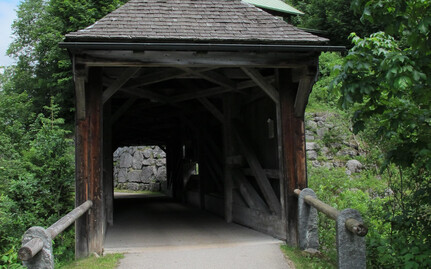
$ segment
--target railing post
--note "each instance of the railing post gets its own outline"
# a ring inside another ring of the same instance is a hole
[[[37,254],[32,253],[32,247],[26,248],[24,247],[20,249],[19,256],[21,258],[28,256],[33,257],[27,260],[23,260],[23,265],[30,269],[42,269],[40,268],[49,269],[54,269],[54,259],[52,245],[52,240],[50,235],[44,228],[35,226],[28,229],[25,233],[22,240],[22,245],[25,246],[29,243],[29,245],[33,246],[37,249],[40,249],[40,251],[36,251]]]
[[[304,197],[307,195],[317,198],[315,193],[312,189],[306,188],[300,192],[298,199],[298,225],[299,245],[300,249],[304,250],[307,249],[319,250],[318,229],[318,214],[316,209],[304,201]]]
[[[341,211],[336,221],[336,239],[338,263],[338,269],[347,269],[366,268],[366,251],[365,238],[362,236],[358,236],[352,232],[347,229],[346,224],[347,219],[353,219],[358,221],[361,223],[363,222],[360,214],[357,210],[351,209],[346,209]]]

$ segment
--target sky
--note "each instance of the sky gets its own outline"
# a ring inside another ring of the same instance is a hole
[[[16,10],[20,0],[0,0],[0,66],[8,66],[14,63],[14,60],[5,55],[8,47],[12,40],[11,35],[11,26],[13,21],[16,17]]]

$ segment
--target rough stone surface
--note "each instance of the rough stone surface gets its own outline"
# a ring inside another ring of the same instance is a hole
[[[146,183],[150,183],[150,182],[153,178],[154,173],[153,172],[153,168],[155,167],[149,166],[142,168],[141,176],[142,182]]]
[[[317,143],[313,142],[307,142],[306,145],[306,150],[318,150],[320,147]]]
[[[163,185],[166,189],[167,184],[163,184],[166,180],[166,154],[162,149],[156,146],[137,146],[133,147],[125,147],[119,148],[113,153],[114,163],[114,187],[121,189],[125,189],[137,191],[138,190],[148,190],[159,191]]]
[[[28,261],[23,261],[24,266],[30,269],[38,269],[43,268],[50,269],[54,269],[54,261],[52,245],[52,240],[49,235],[44,228],[40,227],[32,227],[26,231],[23,237],[22,241],[22,245],[26,244],[34,238],[38,238],[42,239],[43,243],[43,247],[41,251]]]
[[[133,153],[132,168],[138,170],[142,168],[144,158],[143,157],[142,152],[138,151],[135,151],[134,155]]]
[[[307,158],[310,160],[316,160],[318,156],[317,152],[312,150],[308,151],[307,152]]]
[[[317,250],[319,248],[318,233],[318,215],[317,210],[313,207],[304,202],[304,196],[308,195],[316,198],[316,195],[312,189],[306,188],[301,191],[299,196],[298,203],[298,215],[299,223],[298,227],[299,245],[302,250],[309,249],[313,249]]]
[[[351,209],[344,209],[340,214],[337,219],[336,224],[336,238],[337,250],[338,268],[343,269],[353,269],[366,268],[366,252],[365,237],[361,237],[356,235],[352,233],[345,227],[345,223],[347,219],[352,218],[362,222],[361,214],[357,210]]]
[[[140,170],[132,170],[127,173],[127,181],[130,182],[140,182],[142,181],[141,178],[142,171]]]
[[[131,167],[133,160],[132,156],[131,154],[127,152],[127,153],[122,154],[120,158],[120,167],[122,168],[126,168]]]
[[[359,161],[355,160],[349,160],[346,164],[347,169],[352,173],[355,173],[360,172],[363,166]]]
[[[347,174],[353,176],[363,167],[358,164],[355,158],[364,154],[359,148],[358,144],[353,135],[349,127],[337,123],[341,120],[339,115],[326,112],[320,112],[316,113],[306,113],[306,142],[307,140],[306,147],[307,157],[313,167],[325,167],[331,169],[345,167]],[[347,160],[355,161],[348,164],[347,166]]]

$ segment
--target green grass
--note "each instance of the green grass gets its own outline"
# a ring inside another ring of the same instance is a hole
[[[120,259],[124,258],[124,254],[107,254],[107,255],[99,257],[92,256],[84,259],[77,260],[65,265],[60,267],[60,269],[101,269],[99,268],[108,269],[113,269],[117,267]]]
[[[296,269],[329,269],[336,268],[336,266],[328,261],[324,256],[320,254],[314,255],[307,253],[296,248],[290,247],[286,245],[281,245],[280,247],[283,252],[287,257],[290,260],[294,263]]]

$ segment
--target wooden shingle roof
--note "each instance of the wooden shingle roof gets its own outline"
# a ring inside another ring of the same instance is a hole
[[[298,44],[321,44],[327,42],[328,40],[303,31],[259,9],[252,5],[239,0],[130,0],[130,1],[87,28],[66,35],[66,41],[76,41],[80,42],[95,41],[124,42],[208,42],[223,43],[228,42],[245,43]]]

